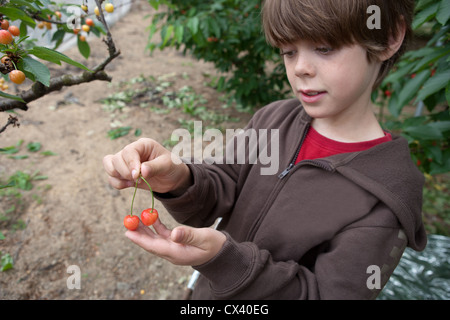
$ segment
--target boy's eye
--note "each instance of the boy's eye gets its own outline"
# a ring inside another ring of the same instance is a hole
[[[334,50],[332,48],[324,47],[319,47],[315,49],[318,53],[325,55],[328,54]]]
[[[282,56],[290,57],[294,56],[294,55],[296,51],[290,50],[292,51],[286,50],[288,51],[284,51],[279,54]]]

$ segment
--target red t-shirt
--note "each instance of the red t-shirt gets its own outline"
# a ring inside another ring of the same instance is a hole
[[[354,152],[363,151],[371,148],[379,144],[392,140],[392,137],[390,133],[385,132],[385,136],[380,138],[368,141],[352,143],[339,142],[326,137],[317,132],[314,128],[310,127],[296,160],[295,164],[305,159],[311,160],[331,156],[336,154]]]

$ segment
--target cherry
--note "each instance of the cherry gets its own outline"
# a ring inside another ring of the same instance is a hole
[[[158,211],[155,209],[149,208],[144,210],[143,210],[141,214],[141,220],[145,226],[150,226],[153,224],[154,224],[158,217]]]
[[[138,228],[139,222],[139,217],[135,215],[130,215],[132,214],[128,215],[124,218],[124,224],[126,228],[132,231],[136,230]]]
[[[0,30],[0,43],[6,45],[12,43],[13,39],[13,38],[10,32],[6,30]]]
[[[5,19],[1,20],[1,28],[5,30],[7,30],[9,27],[9,21]]]
[[[146,209],[142,211],[141,215],[141,219],[144,225],[149,226],[155,223],[159,216],[157,211],[154,207],[154,198],[152,189],[148,182],[141,175],[140,178],[136,180],[135,188],[131,204],[130,215],[125,216],[124,223],[125,227],[130,230],[136,230],[138,226],[139,222],[139,218],[135,215],[133,215],[133,206],[136,194],[139,179],[141,179],[146,183],[151,193],[152,197],[152,204],[151,208]]]
[[[9,58],[10,57],[6,55],[2,57],[0,61],[1,63],[6,65],[6,64],[10,62],[12,60]]]
[[[89,25],[86,24],[82,26],[82,30],[86,32],[89,32],[90,30],[90,29]]]
[[[94,22],[93,19],[87,18],[86,21],[86,25],[90,26],[94,26]]]
[[[108,2],[105,6],[105,11],[109,12],[107,13],[112,13],[114,11],[114,7],[113,4],[109,3]]]
[[[14,36],[19,36],[20,34],[20,29],[16,26],[10,26],[8,29],[9,32]]]
[[[14,70],[10,72],[9,75],[11,81],[17,84],[19,84],[23,83],[26,77],[24,73],[22,71],[18,70]]]

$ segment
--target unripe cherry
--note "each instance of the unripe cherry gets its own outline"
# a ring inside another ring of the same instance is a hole
[[[12,82],[18,84],[20,84],[24,82],[26,77],[24,73],[22,71],[18,70],[14,70],[9,73],[9,77]]]

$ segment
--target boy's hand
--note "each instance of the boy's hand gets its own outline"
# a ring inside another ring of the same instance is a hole
[[[176,164],[172,160],[172,156],[171,152],[152,139],[143,138],[130,144],[115,155],[108,155],[104,157],[103,162],[105,170],[109,176],[109,182],[115,189],[122,189],[134,186],[140,174],[151,184],[153,190],[157,192],[163,193],[172,191],[179,192],[184,190],[192,184],[190,171],[186,164],[182,163]],[[146,188],[146,185],[141,181],[139,187]]]
[[[154,231],[148,227],[144,226],[141,221],[137,231],[128,231],[124,234],[133,242],[149,252],[167,260],[172,263],[177,265],[194,266],[203,264],[209,261],[219,252],[226,240],[226,236],[222,232],[209,228],[194,228],[186,226],[181,226],[171,230],[166,228],[158,219],[153,225]]]

